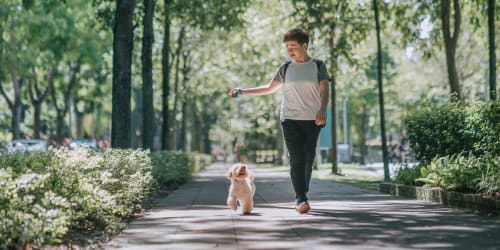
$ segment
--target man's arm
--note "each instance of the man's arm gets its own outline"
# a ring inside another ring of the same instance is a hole
[[[258,96],[270,94],[274,93],[281,88],[283,84],[280,82],[276,80],[271,80],[267,85],[263,85],[258,87],[241,89],[241,95],[250,96]],[[235,89],[230,89],[232,90],[228,93],[231,97],[234,90],[235,92]]]
[[[318,125],[322,125],[326,124],[326,111],[329,100],[329,81],[327,80],[321,80],[319,84],[321,103],[320,110],[319,110],[317,115],[316,116],[316,124]]]

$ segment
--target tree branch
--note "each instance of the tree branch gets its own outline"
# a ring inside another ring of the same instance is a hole
[[[12,101],[8,98],[8,96],[4,90],[2,85],[4,84],[0,83],[0,92],[6,101],[10,109],[13,110],[13,105]]]

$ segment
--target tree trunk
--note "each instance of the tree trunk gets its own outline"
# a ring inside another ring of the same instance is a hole
[[[69,70],[72,71],[68,85],[66,89],[62,88],[63,96],[63,106],[59,107],[57,103],[57,98],[56,94],[55,87],[52,87],[50,91],[57,114],[56,129],[56,140],[57,144],[62,145],[63,141],[63,134],[64,118],[69,108],[70,95],[73,89],[77,83],[77,75],[80,69],[79,63],[73,68]]]
[[[20,92],[19,94],[15,91],[23,89],[22,88],[22,82],[18,82],[20,81],[15,79],[13,80],[14,92],[15,96],[13,101],[10,99],[7,94],[4,90],[2,85],[0,82],[0,92],[6,101],[11,112],[11,128],[12,138],[15,139],[19,139],[20,137],[20,128],[19,130],[21,117],[22,108],[22,104],[20,98]]]
[[[47,81],[47,87],[43,93],[39,90],[38,85],[36,79],[34,83],[30,82],[28,87],[30,100],[32,105],[34,109],[33,132],[33,137],[36,139],[40,139],[41,115],[41,106],[43,102],[47,97],[50,90],[53,87],[54,73],[57,67],[53,66],[49,69]]]
[[[361,108],[361,112],[360,127],[359,131],[360,139],[360,144],[359,142],[360,148],[360,164],[364,164],[367,162],[365,161],[367,154],[367,145],[366,140],[368,132],[368,116],[367,109],[368,108],[363,105]]]
[[[211,152],[211,144],[209,136],[209,131],[211,127],[211,118],[206,113],[203,109],[202,111],[201,128],[201,133],[202,131],[201,137],[202,153],[206,154],[210,154]]]
[[[330,111],[331,119],[331,144],[332,142],[331,154],[332,164],[331,169],[331,173],[336,174],[338,173],[338,169],[337,136],[337,128],[336,107],[336,75],[338,67],[338,54],[335,48],[335,27],[337,26],[333,22],[330,26],[330,32],[329,45],[331,60],[330,73],[331,71],[331,82],[330,93],[331,113]]]
[[[169,81],[170,68],[169,65],[169,56],[170,24],[170,10],[171,0],[164,0],[164,13],[165,17],[164,24],[164,32],[162,54],[162,118],[162,149],[166,150],[170,149],[170,142],[171,136],[169,122],[169,109],[168,107],[170,90]]]
[[[61,88],[61,92],[63,92],[63,106],[59,107],[57,103],[57,98],[55,88],[53,86],[50,90],[54,104],[54,108],[56,109],[58,122],[59,122],[59,118],[61,123],[59,129],[56,128],[56,131],[60,132],[60,134],[56,134],[57,143],[61,145],[63,141],[63,137],[62,130],[63,132],[64,119],[70,107],[69,105],[72,91],[78,83],[78,79],[77,75],[79,74],[81,65],[80,64],[80,60],[77,60],[76,64],[72,68],[70,65],[70,71],[71,75],[69,78],[68,84],[66,88]]]
[[[378,4],[377,0],[373,0],[373,6],[375,17],[376,28],[377,44],[377,77],[379,97],[379,102],[381,130],[382,148],[382,152],[384,168],[384,180],[389,182],[390,178],[388,165],[387,152],[387,145],[385,123],[384,100],[383,84],[382,77],[382,54],[380,34],[379,15],[378,8]]]
[[[21,137],[21,133],[20,129],[22,110],[22,102],[21,97],[22,91],[22,87],[24,84],[24,80],[20,79],[18,80],[14,80],[14,94],[15,96],[13,105],[11,109],[12,114],[11,127],[11,128],[13,139],[20,139]]]
[[[495,41],[495,0],[488,0],[488,26],[489,48],[489,84],[490,100],[494,102],[497,98],[496,97],[496,55],[495,46],[496,48]]]
[[[65,113],[64,115],[61,111],[57,111],[56,120],[56,141],[58,145],[63,145],[64,138],[63,129],[64,123],[64,119]]]
[[[34,111],[33,132],[33,138],[36,139],[40,139],[41,117],[41,103],[37,104],[33,104]]]
[[[202,152],[201,136],[202,132],[200,114],[197,109],[197,107],[195,103],[191,104],[192,109],[191,111],[193,120],[192,124],[193,124],[192,129],[191,150],[197,152]]]
[[[177,109],[179,97],[179,81],[180,65],[180,61],[185,33],[186,26],[183,24],[180,29],[178,38],[176,51],[175,56],[176,56],[175,60],[175,69],[174,92],[174,100],[172,112],[172,121],[173,135],[177,135]],[[173,148],[174,148],[178,149],[177,136],[175,136],[172,139]]]
[[[445,45],[445,50],[449,83],[451,90],[451,98],[458,101],[462,104],[464,104],[464,98],[460,86],[456,66],[456,61],[455,57],[457,45],[458,38],[460,30],[461,18],[459,2],[458,0],[453,0],[454,14],[453,12],[454,22],[454,30],[452,35],[450,29],[451,4],[451,0],[441,0],[441,13],[442,29],[443,37]]]
[[[187,133],[186,134],[187,128],[187,103],[185,99],[183,99],[182,102],[182,108],[181,106],[182,113],[181,128],[180,132],[179,145],[179,149],[182,151],[187,151],[186,145],[186,141]]]
[[[115,15],[115,22],[113,32],[113,75],[112,98],[112,121],[111,142],[113,148],[130,148],[131,144],[131,70],[133,46],[133,17],[135,5],[135,0],[118,0]]]
[[[154,8],[154,0],[144,0],[144,12],[143,22],[144,30],[142,42],[142,70],[143,90],[142,131],[143,148],[153,150],[153,140],[155,133],[154,118],[153,97],[152,56],[152,47],[154,40],[153,24]]]
[[[85,137],[83,127],[84,112],[79,110],[78,109],[78,104],[79,100],[77,99],[75,99],[73,105],[73,109],[75,116],[76,122],[76,138],[83,138]]]
[[[189,81],[189,77],[190,69],[189,65],[188,60],[190,54],[187,50],[183,55],[183,66],[182,71],[183,75],[182,88],[180,95],[182,106],[182,113],[181,128],[179,142],[179,149],[183,151],[186,151],[186,142],[187,132],[186,134],[187,128],[186,129],[187,124],[187,99],[188,101],[187,95],[188,91],[187,90],[187,85]]]
[[[22,108],[21,91],[22,93],[23,79],[18,79],[16,75],[11,71],[14,93],[14,100],[11,100],[7,94],[4,90],[0,82],[0,92],[6,101],[8,105],[12,115],[11,120],[11,130],[13,139],[20,139],[20,128]],[[12,47],[15,48],[17,44],[16,35],[15,37],[14,31],[16,24],[13,20],[10,27],[11,31],[11,40],[10,42]]]

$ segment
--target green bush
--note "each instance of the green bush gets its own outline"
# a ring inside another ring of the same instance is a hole
[[[416,179],[429,187],[441,187],[444,189],[464,192],[483,193],[490,193],[499,190],[500,186],[500,157],[488,154],[480,157],[476,157],[471,154],[467,156],[460,154],[449,156],[434,158],[429,165],[421,168],[421,178]]]
[[[488,152],[492,154],[500,154],[500,127],[499,123],[500,115],[500,102],[492,102],[488,103],[475,103],[464,108],[458,104],[446,104],[435,107],[424,107],[411,113],[404,121],[410,143],[410,147],[415,158],[419,161],[425,163],[429,163],[433,158],[454,155],[462,152],[471,153],[476,156],[480,156]]]
[[[183,183],[191,177],[193,173],[200,171],[204,167],[210,164],[211,161],[211,157],[203,154],[191,153],[187,154],[173,151],[159,151],[151,154],[152,172],[153,177],[161,189],[171,189],[176,187]]]
[[[421,182],[417,181],[416,180],[421,177],[420,165],[415,166],[401,165],[397,170],[395,176],[395,182],[405,185],[416,186],[421,186],[422,184]]]
[[[7,154],[0,156],[0,214],[0,248],[20,248],[29,241],[34,248],[45,243],[61,242],[69,231],[101,230],[105,231],[118,229],[124,227],[124,219],[132,216],[135,211],[142,209],[142,203],[150,189],[152,181],[149,152],[137,150],[110,150],[103,153],[98,153],[83,148],[75,150],[59,149],[43,153],[25,153]]]

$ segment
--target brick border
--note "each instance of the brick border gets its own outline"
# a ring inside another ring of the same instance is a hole
[[[500,199],[496,199],[492,197],[473,194],[465,194],[451,191],[447,191],[440,188],[433,188],[409,186],[405,185],[386,182],[379,183],[379,191],[399,197],[412,198],[428,203],[437,204],[458,208],[462,208],[477,211],[482,215],[500,216]]]

